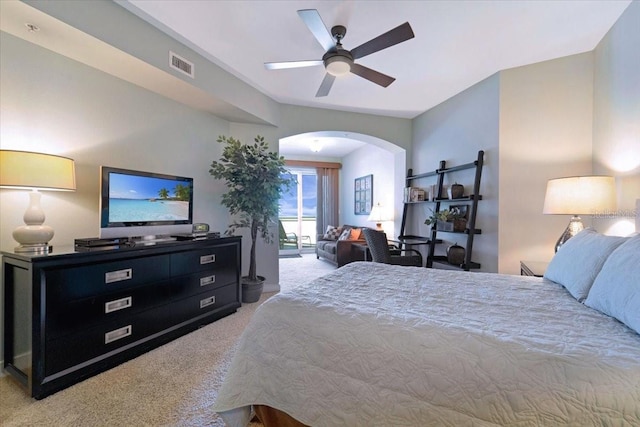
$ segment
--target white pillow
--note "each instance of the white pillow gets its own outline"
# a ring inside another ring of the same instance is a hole
[[[636,236],[629,239],[612,253],[604,264],[593,285],[584,304],[619,320],[640,334],[640,236]]]
[[[352,229],[348,228],[344,229],[338,239],[339,240],[350,240],[351,232]]]
[[[585,229],[562,245],[551,261],[545,272],[544,277],[562,285],[569,291],[574,298],[581,302],[585,300],[595,279],[609,255],[628,238],[602,235],[591,229]]]

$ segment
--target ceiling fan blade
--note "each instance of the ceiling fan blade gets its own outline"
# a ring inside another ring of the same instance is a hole
[[[265,68],[269,70],[285,69],[294,68],[308,67],[312,66],[323,65],[323,60],[304,60],[302,61],[297,61],[275,62],[270,62],[264,63]]]
[[[350,52],[354,60],[368,55],[408,40],[415,37],[410,24],[407,22],[351,50]]]
[[[394,78],[364,66],[354,63],[351,67],[351,73],[355,74],[372,82],[384,87],[387,87],[396,80]]]
[[[322,97],[327,96],[335,80],[335,76],[332,75],[328,73],[327,72],[315,96],[318,97]]]
[[[300,17],[326,52],[335,47],[335,41],[323,22],[317,10],[315,9],[306,9],[297,11]]]

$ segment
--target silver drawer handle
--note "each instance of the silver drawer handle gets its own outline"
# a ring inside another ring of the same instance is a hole
[[[132,306],[132,297],[130,296],[128,297],[111,301],[105,303],[105,313],[108,313],[128,308]]]
[[[216,258],[215,254],[212,254],[210,255],[201,256],[200,259],[200,263],[201,265],[204,264],[214,263]]]
[[[132,279],[132,268],[122,269],[124,270],[113,271],[105,273],[105,283],[107,284],[120,281],[128,280]]]
[[[200,301],[200,307],[201,309],[213,304],[215,304],[215,296],[214,296],[207,298]]]
[[[132,325],[127,325],[127,326],[114,330],[105,334],[105,344],[108,344],[112,342],[131,335],[132,333]]]
[[[210,275],[212,276],[208,276],[200,278],[200,286],[204,286],[209,285],[215,283],[215,275]]]

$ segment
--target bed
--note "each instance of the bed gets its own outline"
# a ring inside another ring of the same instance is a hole
[[[437,426],[640,425],[640,237],[614,238],[586,230],[567,242],[555,256],[543,278],[404,267],[357,261],[289,292],[277,294],[259,307],[242,337],[213,409],[231,426],[247,426],[255,406],[266,419],[265,411],[291,417],[292,424],[319,426]]]

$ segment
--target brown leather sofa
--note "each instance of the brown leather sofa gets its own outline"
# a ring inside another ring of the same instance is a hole
[[[353,243],[367,244],[362,235],[357,240],[333,240],[325,239],[323,234],[317,235],[316,252],[317,259],[322,259],[331,263],[339,267],[354,261],[364,261],[364,251],[358,248],[352,247]],[[342,228],[360,229],[362,227],[347,225],[343,225]]]

